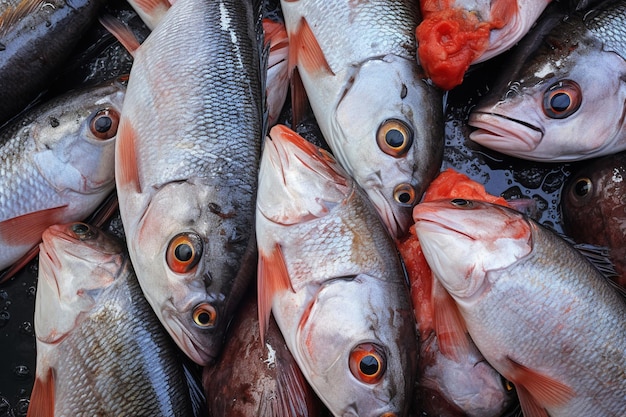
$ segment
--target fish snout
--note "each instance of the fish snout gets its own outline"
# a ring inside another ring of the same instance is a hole
[[[544,134],[543,130],[539,127],[525,121],[509,117],[505,115],[496,113],[475,111],[469,117],[468,124],[476,129],[469,136],[471,140],[491,149],[507,154],[515,154],[533,151],[542,141]]]

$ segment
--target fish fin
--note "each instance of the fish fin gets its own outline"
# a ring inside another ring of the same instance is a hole
[[[46,379],[42,380],[38,376],[35,380],[30,398],[30,402],[27,413],[27,417],[54,417],[54,404],[55,406],[54,397],[55,393],[54,386],[54,376],[51,368],[49,370]]]
[[[291,73],[290,82],[291,99],[292,109],[292,126],[295,126],[302,121],[309,112],[310,106],[306,92],[298,71],[297,68]]]
[[[171,6],[170,2],[166,0],[134,0],[129,2],[132,6],[136,6],[147,16],[149,16],[152,21],[155,22],[159,21]]]
[[[264,342],[265,331],[269,325],[269,322],[274,294],[282,290],[293,290],[285,262],[280,245],[276,244],[274,248],[270,254],[265,254],[263,250],[259,248],[258,271],[257,286],[258,284],[258,305],[259,321],[261,340]]]
[[[15,262],[9,267],[0,273],[0,285],[8,281],[14,276],[24,267],[32,260],[36,257],[40,249],[40,245],[35,245],[25,254]]]
[[[289,58],[290,68],[294,68],[296,65],[301,67],[311,74],[320,71],[324,71],[334,76],[334,73],[329,65],[319,44],[305,18],[303,16],[295,32],[289,37],[290,47]]]
[[[575,393],[570,387],[548,376],[544,375],[525,366],[508,357],[509,369],[505,377],[514,383],[519,394],[520,391],[526,391],[529,395],[521,394],[520,400],[525,397],[526,405],[522,404],[522,410],[526,407],[533,409],[540,407],[562,405],[575,396]]]
[[[491,14],[491,28],[499,29],[503,27],[519,12],[517,0],[496,0],[492,3]]]
[[[516,391],[522,411],[522,415],[525,417],[549,417],[549,416],[546,410],[538,404],[535,400],[525,388],[521,386],[516,386]]]
[[[140,46],[140,43],[132,31],[124,24],[112,16],[108,15],[99,16],[99,22],[117,39],[133,57],[135,52]]]
[[[17,2],[15,5],[8,5],[2,14],[0,14],[0,36],[5,37],[8,33],[18,22],[26,17],[45,4],[45,0],[26,0]]]
[[[141,193],[141,187],[138,170],[138,161],[136,155],[135,138],[136,134],[129,119],[123,118],[119,125],[117,136],[116,153],[117,167],[116,176],[118,185],[129,186],[137,193]]]
[[[41,235],[46,228],[63,220],[63,215],[68,205],[61,206],[47,209],[25,214],[0,222],[0,238],[6,242],[15,245],[36,245],[41,239]]]
[[[443,355],[454,360],[459,360],[463,357],[469,354],[470,348],[466,325],[454,300],[440,283],[438,279],[434,279],[432,286],[432,303],[434,310],[433,319],[435,332],[437,336],[440,350]]]
[[[191,402],[192,414],[193,417],[208,416],[208,412],[206,409],[206,397],[202,385],[201,377],[198,373],[198,366],[194,363],[185,355],[179,355],[179,361],[182,361],[182,367],[185,381],[186,381]]]
[[[311,413],[311,407],[317,408],[316,398],[313,392],[297,364],[293,361],[281,367],[281,372],[277,372],[276,388],[278,399],[278,405],[271,394],[264,397],[273,409],[271,414],[262,414],[269,415],[273,417],[288,417],[294,415],[319,415],[319,413]]]

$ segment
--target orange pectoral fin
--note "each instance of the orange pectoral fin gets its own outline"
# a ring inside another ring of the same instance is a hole
[[[544,408],[547,406],[557,406],[565,403],[574,397],[575,393],[570,387],[548,376],[542,374],[522,365],[508,357],[509,371],[504,376],[515,384],[522,409],[525,417],[542,417],[548,415]]]
[[[324,71],[334,76],[334,74],[324,55],[324,54],[317,40],[305,18],[302,18],[295,33],[291,34],[289,38],[290,45],[289,58],[289,68],[293,69],[296,65],[310,73],[314,73],[320,71]]]
[[[432,289],[432,301],[434,308],[434,324],[435,332],[437,336],[440,350],[444,355],[451,359],[458,360],[469,354],[469,338],[465,323],[454,300],[443,287],[439,280],[434,278]]]
[[[269,320],[271,312],[273,297],[277,292],[285,290],[293,290],[288,272],[280,245],[276,244],[273,250],[270,254],[265,254],[262,249],[259,249],[258,271],[257,283],[258,287],[258,310],[261,340],[264,341],[265,331],[269,325]]]
[[[55,393],[54,384],[54,378],[52,369],[50,369],[46,378],[45,381],[37,377],[34,384],[30,398],[30,402],[27,413],[27,417],[54,417],[54,410],[55,402],[54,397]]]
[[[3,241],[13,245],[28,245],[35,246],[41,239],[41,235],[46,228],[63,220],[63,215],[68,205],[61,206],[29,213],[0,222],[0,237]]]
[[[104,15],[99,18],[100,23],[119,41],[130,54],[134,56],[135,51],[140,47],[140,43],[132,31],[120,21],[109,15]]]
[[[117,163],[116,178],[118,186],[130,188],[139,194],[142,191],[138,171],[138,161],[136,155],[135,139],[136,134],[129,119],[123,118],[119,125],[117,137],[116,162]]]
[[[170,5],[169,1],[165,0],[135,0],[135,4],[142,9],[144,13],[153,17],[165,13],[169,9],[171,5]]]

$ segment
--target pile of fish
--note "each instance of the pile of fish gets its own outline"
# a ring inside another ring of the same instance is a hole
[[[54,2],[14,0],[0,5],[0,135],[0,285],[2,347],[11,353],[6,365],[21,382],[0,387],[0,416],[139,415],[188,416],[552,416],[626,416],[626,305],[624,267],[624,142],[626,1],[564,2],[498,0],[493,2],[258,0],[130,0]],[[26,315],[19,332],[11,330],[16,311]],[[18,285],[30,300],[16,308]],[[16,364],[24,354],[31,365]]]

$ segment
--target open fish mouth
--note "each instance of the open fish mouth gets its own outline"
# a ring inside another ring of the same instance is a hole
[[[491,149],[510,155],[516,155],[533,151],[542,141],[544,134],[543,130],[539,127],[524,121],[511,118],[501,114],[475,111],[470,114],[468,124],[476,128],[469,136],[471,140]]]

